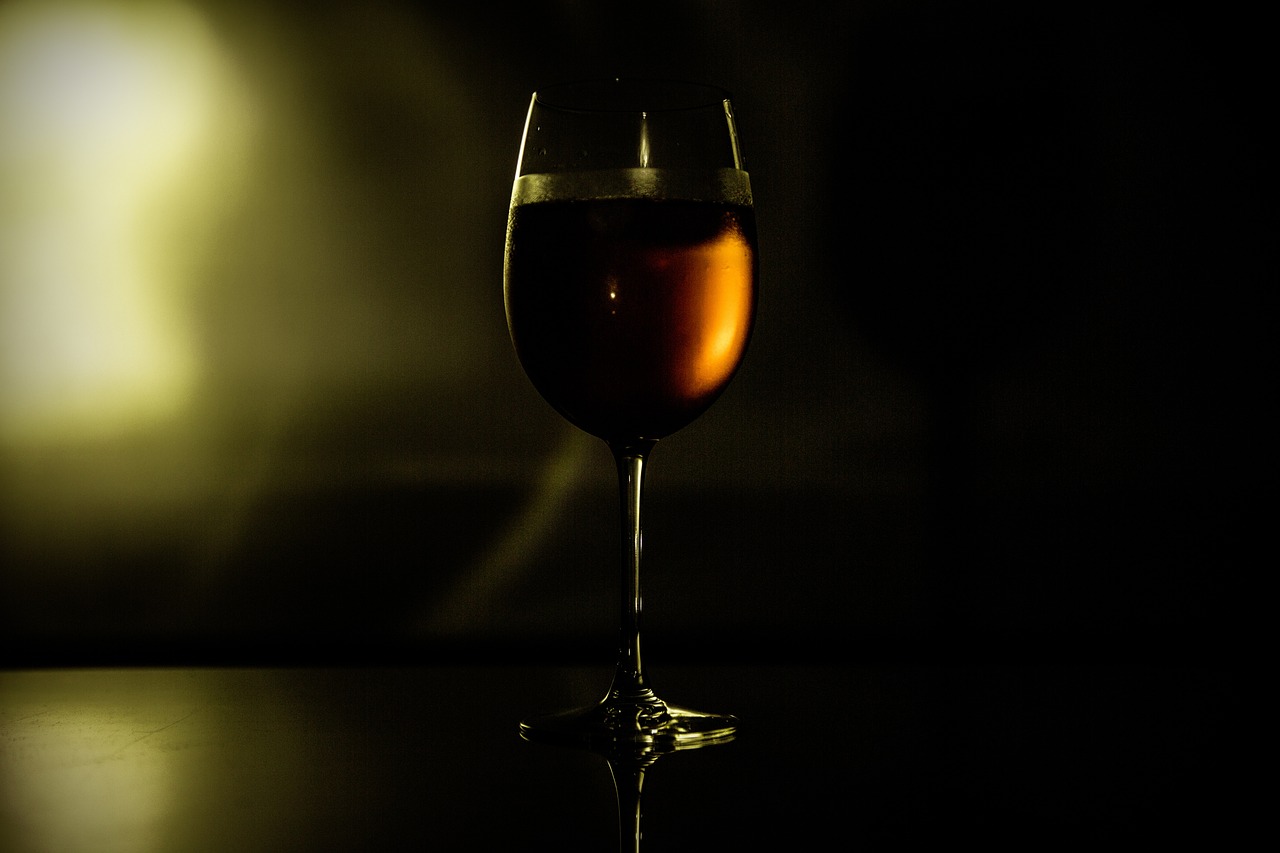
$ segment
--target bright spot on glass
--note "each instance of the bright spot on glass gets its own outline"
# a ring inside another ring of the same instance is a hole
[[[647,113],[641,112],[640,142],[638,154],[639,164],[642,168],[649,168],[651,156],[650,143],[650,138],[648,130]]]

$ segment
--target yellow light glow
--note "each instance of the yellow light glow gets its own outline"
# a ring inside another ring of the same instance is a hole
[[[177,2],[19,2],[0,5],[0,439],[8,442],[108,434],[176,413],[190,394],[197,366],[188,331],[182,265],[192,251],[179,232],[206,211],[215,188],[230,176],[212,168],[214,144],[230,145],[238,128],[227,120],[228,84],[225,60],[201,16]]]
[[[193,710],[188,707],[162,711],[176,716],[166,717],[147,706],[120,696],[110,683],[97,683],[98,693],[88,701],[24,706],[20,680],[11,700],[18,709],[9,719],[0,720],[0,733],[6,736],[0,752],[0,823],[7,823],[0,840],[15,844],[13,849],[42,850],[130,849],[155,852],[165,849],[160,833],[174,805],[176,770],[171,761],[172,752],[151,736]],[[53,681],[74,684],[75,672],[51,676]],[[89,676],[92,682],[104,682],[111,677]]]

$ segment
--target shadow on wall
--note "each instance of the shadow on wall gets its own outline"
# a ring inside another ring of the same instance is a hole
[[[539,82],[620,68],[709,78],[746,91],[773,87],[770,54],[743,46],[768,37],[740,15],[689,3],[656,52],[650,30],[618,27],[609,13],[526,9],[498,22],[382,2],[295,15],[159,1],[148,4],[7,4],[1,17],[4,209],[4,382],[0,460],[7,627],[19,650],[59,642],[77,656],[99,638],[154,655],[157,639],[209,644],[326,636],[389,637],[575,631],[610,623],[615,500],[608,459],[539,401],[511,354],[501,306],[501,240],[514,158],[530,89]],[[773,277],[751,358],[770,369],[744,374],[714,412],[659,453],[653,511],[693,589],[724,587],[723,572],[768,573],[745,496],[771,483],[795,493],[816,478],[821,490],[874,490],[872,477],[844,478],[828,458],[855,438],[824,423],[845,401],[850,349],[836,324],[810,324],[822,370],[789,339],[799,300],[786,269],[815,263],[783,227],[766,239],[766,277]],[[784,216],[790,164],[767,133],[772,99],[748,96],[764,197]],[[801,529],[786,538],[794,550],[818,524],[825,543],[841,506],[817,498],[775,508]],[[844,559],[834,550],[803,563],[817,576]],[[734,619],[748,621],[763,608],[743,593]],[[767,607],[767,621],[791,621],[794,611]],[[893,428],[863,428],[883,445]],[[720,490],[724,500],[699,501],[704,489]],[[729,558],[702,564],[705,547]],[[892,470],[878,478],[902,491]]]
[[[614,486],[605,449],[577,435],[536,396],[511,354],[501,306],[501,238],[515,153],[531,87],[567,77],[646,72],[713,80],[733,90],[761,226],[761,316],[743,371],[709,414],[659,447],[651,477],[647,547],[653,627],[674,637],[739,635],[767,647],[786,636],[811,649],[858,632],[888,639],[1052,631],[1068,635],[1199,634],[1220,616],[1197,563],[1219,531],[1194,477],[1221,468],[1202,416],[1249,401],[1192,349],[1223,304],[1200,301],[1205,282],[1256,281],[1257,201],[1248,179],[1260,158],[1248,124],[1198,47],[1214,33],[1167,16],[1155,36],[1118,11],[915,3],[847,4],[819,19],[766,4],[679,3],[621,27],[608,9],[526,5],[497,16],[383,1],[288,13],[161,0],[149,3],[7,3],[0,7],[0,379],[0,637],[20,660],[44,645],[76,658],[97,641],[154,655],[160,640],[200,650],[266,642],[425,642],[461,638],[597,636],[606,655],[613,628]],[[1233,340],[1238,363],[1258,363],[1252,336]]]

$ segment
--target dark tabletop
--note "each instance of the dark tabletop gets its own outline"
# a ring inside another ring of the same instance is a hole
[[[8,670],[0,674],[0,851],[505,849],[553,843],[558,850],[610,850],[619,844],[620,813],[611,767],[603,756],[583,750],[525,742],[516,732],[522,714],[594,701],[610,676],[601,667],[434,665],[424,666],[117,668]],[[1208,668],[1128,665],[902,665],[665,666],[658,674],[659,692],[678,704],[739,714],[742,732],[730,743],[660,756],[643,774],[643,849],[766,849],[783,842],[882,847],[908,841],[1039,847],[1047,842],[1231,838],[1244,806],[1232,797],[1222,723],[1233,682]],[[625,805],[633,773],[618,766]]]

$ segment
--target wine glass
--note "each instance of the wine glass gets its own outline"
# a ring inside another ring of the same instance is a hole
[[[541,396],[573,425],[607,442],[617,466],[621,503],[621,625],[616,670],[608,693],[594,706],[530,718],[520,724],[526,739],[584,743],[679,743],[685,748],[732,739],[737,719],[668,705],[655,694],[641,665],[641,493],[646,464],[656,442],[689,424],[713,403],[740,365],[754,322],[757,270],[755,222],[748,174],[744,169],[728,93],[715,87],[686,83],[614,79],[538,90],[530,103],[513,187],[506,238],[504,294],[508,326],[520,364]]]

